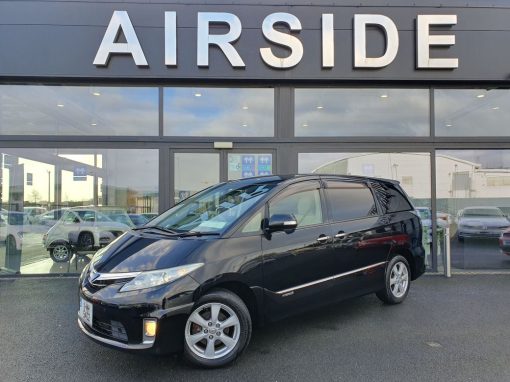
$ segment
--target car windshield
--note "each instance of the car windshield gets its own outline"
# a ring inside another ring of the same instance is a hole
[[[149,226],[154,226],[178,232],[196,231],[199,232],[214,232],[218,233],[226,229],[240,217],[265,194],[273,188],[277,183],[269,183],[246,184],[246,182],[238,183],[225,183],[205,190],[185,200],[150,222]]]
[[[501,211],[501,210],[493,208],[480,208],[474,209],[468,209],[464,210],[463,216],[487,216],[502,217],[503,215]]]

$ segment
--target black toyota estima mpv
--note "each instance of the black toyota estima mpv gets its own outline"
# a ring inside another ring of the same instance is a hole
[[[296,175],[259,177],[227,182],[206,189],[186,199],[144,226],[125,233],[108,246],[98,251],[80,277],[79,326],[85,334],[100,343],[128,350],[149,350],[157,353],[183,351],[187,359],[200,366],[213,367],[224,365],[236,359],[249,343],[253,324],[276,319],[337,301],[374,292],[384,303],[397,304],[406,298],[411,282],[425,271],[420,219],[397,182],[372,178],[326,175]]]

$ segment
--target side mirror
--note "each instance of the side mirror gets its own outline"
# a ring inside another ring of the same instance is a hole
[[[297,226],[297,221],[294,215],[290,214],[275,214],[270,217],[268,222],[267,229],[270,232],[289,230],[294,230]]]

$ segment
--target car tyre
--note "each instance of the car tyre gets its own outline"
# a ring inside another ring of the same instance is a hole
[[[71,256],[71,251],[70,246],[66,243],[59,243],[50,249],[50,256],[53,261],[59,263],[63,262],[67,262],[70,260]]]
[[[240,297],[230,291],[222,289],[216,289],[201,297],[197,302],[188,318],[185,326],[184,351],[184,356],[186,360],[195,366],[206,368],[222,367],[233,362],[240,356],[247,346],[250,340],[252,331],[252,320],[248,309]]]
[[[17,254],[17,249],[16,242],[15,238],[11,235],[9,235],[6,239],[6,251],[8,256],[12,255]]]
[[[378,292],[376,294],[379,299],[385,303],[391,305],[398,304],[404,301],[410,289],[411,275],[409,263],[402,255],[396,255],[388,262],[385,273],[385,288]]]

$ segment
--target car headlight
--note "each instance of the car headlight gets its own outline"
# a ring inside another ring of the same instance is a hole
[[[149,271],[142,272],[122,287],[119,292],[125,292],[149,288],[158,286],[169,283],[177,279],[186,275],[204,265],[203,263],[196,263],[172,268]]]

